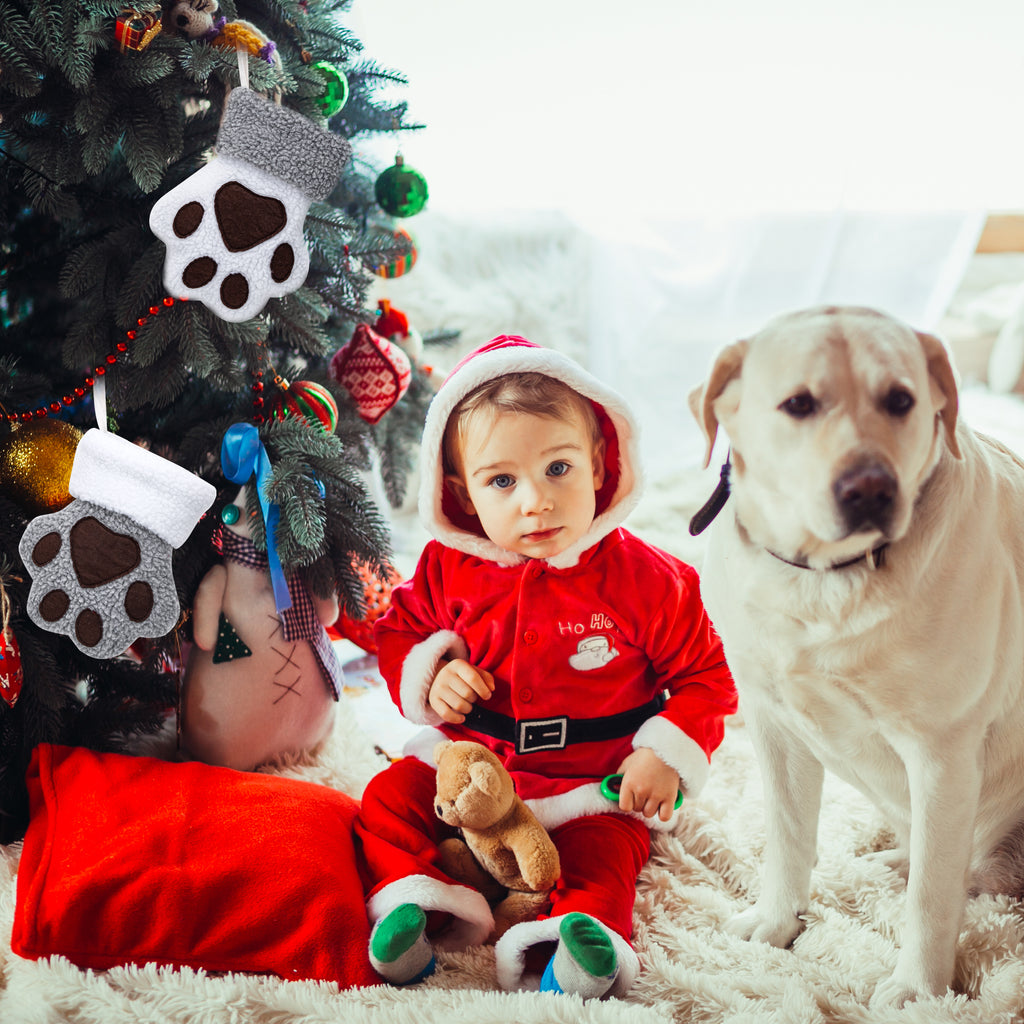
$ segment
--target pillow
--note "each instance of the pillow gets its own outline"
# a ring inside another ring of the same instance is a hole
[[[350,833],[358,802],[338,791],[312,783],[190,762],[182,763],[45,744],[35,749],[27,776],[31,813],[19,867],[12,950],[32,960],[58,953],[80,967],[97,969],[148,962],[220,972],[234,971],[273,974],[285,979],[323,979],[347,987],[381,983],[368,963],[369,926]]]

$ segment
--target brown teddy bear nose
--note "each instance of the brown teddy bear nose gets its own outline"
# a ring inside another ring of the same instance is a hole
[[[437,817],[443,820],[443,808],[440,802],[435,805],[435,812]]]

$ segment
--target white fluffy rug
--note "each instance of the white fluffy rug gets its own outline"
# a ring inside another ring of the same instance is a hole
[[[504,993],[497,987],[491,948],[439,956],[439,972],[417,987],[339,991],[335,985],[239,975],[219,976],[146,967],[125,967],[101,973],[80,971],[62,958],[30,963],[6,951],[0,964],[0,1021],[9,1024],[374,1024],[586,1022],[590,1024],[650,1024],[673,1021],[785,1024],[904,1022],[910,1024],[1019,1022],[1024,992],[1024,907],[1006,899],[979,898],[969,904],[961,941],[957,983],[963,994],[919,1002],[900,1011],[873,1012],[867,1004],[875,983],[893,968],[906,893],[900,878],[861,854],[886,847],[890,837],[872,809],[854,792],[830,778],[822,816],[822,836],[807,928],[789,952],[747,943],[724,934],[721,925],[756,893],[763,836],[759,777],[742,723],[730,724],[703,796],[689,804],[677,833],[655,838],[652,858],[639,879],[634,941],[645,970],[626,999],[582,1003],[578,998],[530,992]],[[356,698],[342,706],[334,736],[315,762],[285,768],[282,773],[358,793],[380,762],[354,714]],[[14,913],[17,847],[0,850],[0,927],[9,935]]]

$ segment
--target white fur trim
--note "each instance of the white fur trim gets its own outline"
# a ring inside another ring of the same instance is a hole
[[[601,794],[600,783],[587,783],[567,792],[548,797],[531,799],[524,801],[541,824],[549,831],[571,820],[586,816],[607,813],[617,813],[637,819],[654,831],[670,831],[675,828],[679,811],[674,811],[668,822],[663,822],[659,817],[647,818],[640,812],[620,812],[616,804]]]
[[[618,486],[605,511],[595,519],[588,533],[569,549],[550,561],[553,567],[565,568],[576,564],[581,554],[621,524],[640,500],[642,489],[637,421],[622,397],[561,352],[536,346],[511,344],[477,354],[452,373],[432,400],[426,417],[421,448],[418,511],[425,528],[440,542],[464,553],[502,564],[518,564],[526,558],[500,548],[485,537],[457,529],[442,511],[444,475],[442,456],[443,435],[452,409],[474,388],[495,377],[518,372],[539,372],[561,381],[604,408],[618,434],[620,463]]]
[[[366,906],[371,925],[381,919],[397,907],[406,903],[413,903],[425,911],[437,910],[453,915],[453,924],[431,943],[438,949],[456,951],[484,943],[494,927],[493,916],[485,898],[477,891],[465,886],[449,884],[425,875],[410,875],[387,885],[367,900]]]
[[[505,990],[530,989],[539,989],[540,977],[524,976],[526,951],[533,945],[546,942],[558,943],[561,918],[556,916],[542,920],[523,922],[512,927],[499,940],[495,946],[496,972],[499,985]],[[619,968],[617,977],[608,994],[612,996],[622,996],[631,988],[639,973],[640,965],[636,952],[620,935],[597,920],[592,918],[609,936],[616,952]]]
[[[399,692],[402,714],[408,720],[416,724],[436,726],[443,721],[427,702],[429,691],[441,660],[445,657],[466,658],[469,652],[464,640],[453,631],[443,630],[433,634],[411,648],[403,663]]]
[[[403,757],[414,757],[432,767],[436,767],[433,753],[438,743],[450,739],[439,729],[429,727],[419,731],[409,738],[403,747],[402,753]]]
[[[189,536],[202,515],[212,504],[217,494],[213,485],[180,466],[113,433],[94,428],[86,432],[77,446],[68,485],[72,497],[86,501],[105,509],[126,515],[173,547],[178,548]]]
[[[709,764],[707,756],[703,750],[692,738],[662,715],[657,715],[647,720],[633,737],[632,745],[634,749],[645,747],[651,749],[663,761],[678,772],[681,779],[684,795],[689,798],[697,797],[708,776]]]

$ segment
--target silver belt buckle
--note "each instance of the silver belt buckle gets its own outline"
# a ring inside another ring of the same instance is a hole
[[[563,749],[566,745],[568,717],[562,716],[555,718],[520,721],[516,723],[516,750],[520,754],[544,750]]]

